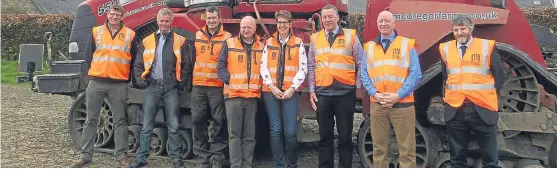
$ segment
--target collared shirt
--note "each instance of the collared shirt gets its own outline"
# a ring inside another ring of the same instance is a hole
[[[334,37],[335,36],[338,34],[338,33],[340,29],[340,26],[336,25],[338,26],[332,31]],[[325,31],[325,34],[328,38],[330,31],[325,30],[323,30]]]
[[[408,75],[402,85],[398,90],[397,93],[401,99],[407,97],[413,92],[416,85],[422,78],[421,67],[420,67],[418,55],[414,47],[412,47],[410,54],[410,62],[408,71],[409,71]],[[365,88],[370,96],[374,96],[378,92],[377,89],[373,84],[369,76],[367,68],[367,53],[362,57],[361,66],[362,71],[361,76],[362,82]],[[389,37],[386,38],[392,42],[395,37],[395,32]],[[386,44],[382,42],[386,37],[380,36],[381,42],[384,49]]]
[[[468,47],[467,48],[467,50],[470,45],[473,39],[473,37],[471,37],[466,44],[462,45],[462,44],[457,42],[457,46],[458,52],[460,56],[461,60],[463,57],[462,49],[459,47],[464,46]]]
[[[292,85],[289,87],[291,87],[297,90],[304,81],[307,73],[307,59],[305,49],[303,43],[300,44],[300,45],[298,58],[299,56],[299,61],[298,70],[293,79]],[[263,84],[265,85],[269,85],[273,83],[272,80],[269,69],[268,68],[268,64],[267,60],[268,56],[267,46],[265,46],[264,49],[261,61],[260,70],[261,77],[263,78]],[[283,41],[280,35],[279,34],[279,39],[280,43],[284,45],[288,42],[289,38],[288,36],[284,41]],[[277,88],[281,89],[281,86],[277,86]]]
[[[308,71],[307,75],[308,79],[308,85],[310,92],[314,92],[316,83],[315,80],[315,51],[316,49],[315,44],[311,43],[310,46],[308,54],[308,63],[307,65]],[[354,58],[355,56],[355,65],[357,69],[356,82],[357,89],[361,87],[361,71],[360,66],[361,58],[365,57],[365,53],[360,43],[359,38],[355,38],[354,42],[354,46],[352,50],[353,56]],[[336,36],[340,30],[340,26],[337,26],[333,32]],[[328,33],[325,29],[325,33],[327,33],[328,35]]]
[[[279,42],[283,45],[287,43],[288,43],[290,36],[290,35],[285,38],[283,37],[279,34]]]
[[[151,77],[154,79],[159,80],[163,80],[163,65],[162,60],[163,62],[162,54],[163,48],[168,35],[163,34],[159,29],[156,34],[160,35],[156,49],[155,58],[155,62],[153,65]]]

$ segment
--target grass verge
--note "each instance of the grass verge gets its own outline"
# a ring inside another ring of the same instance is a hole
[[[1,60],[1,83],[4,84],[14,85],[18,84],[17,81],[17,76],[25,75],[28,73],[20,73],[18,70],[18,63],[17,61],[7,60],[3,60],[5,59]],[[51,71],[49,66],[43,66],[43,71],[41,72],[36,72],[35,75],[45,74]],[[25,84],[27,83],[23,83],[21,84]]]

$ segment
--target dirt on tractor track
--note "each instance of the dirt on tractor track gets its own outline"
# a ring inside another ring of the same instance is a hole
[[[53,95],[31,92],[29,85],[22,86],[6,85],[1,85],[1,117],[0,121],[1,125],[1,135],[0,139],[1,145],[0,167],[18,168],[23,167],[28,168],[47,167],[51,168],[66,167],[70,167],[73,160],[79,159],[80,155],[79,151],[74,146],[68,133],[67,124],[67,112],[73,100],[67,96]],[[318,150],[317,143],[299,143],[299,160],[298,167],[309,168],[317,168]],[[110,168],[119,167],[117,162],[110,154],[95,153],[92,164],[87,167],[98,168]],[[354,144],[353,159],[353,167],[362,167],[356,149],[356,134],[359,128],[359,124],[363,119],[361,114],[356,114],[354,121],[353,140]],[[255,156],[253,167],[273,168],[272,156],[268,153],[267,155],[259,156]],[[173,167],[166,157],[150,157],[149,162],[149,168]],[[309,126],[311,131],[317,132],[318,127],[315,120],[304,120],[304,126]],[[185,167],[197,167],[192,160],[185,160]],[[338,164],[338,153],[335,151],[335,164]]]

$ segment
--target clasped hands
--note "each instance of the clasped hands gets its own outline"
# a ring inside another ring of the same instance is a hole
[[[269,87],[271,90],[271,91],[276,98],[280,100],[283,100],[291,98],[295,91],[294,92],[293,88],[290,88],[283,92],[275,86],[273,85],[269,85]]]
[[[388,108],[392,108],[392,107],[400,98],[400,96],[396,93],[376,93],[373,97],[384,107]]]

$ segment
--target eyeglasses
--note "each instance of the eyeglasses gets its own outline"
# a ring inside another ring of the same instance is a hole
[[[286,25],[290,24],[290,22],[277,22],[277,25]]]

